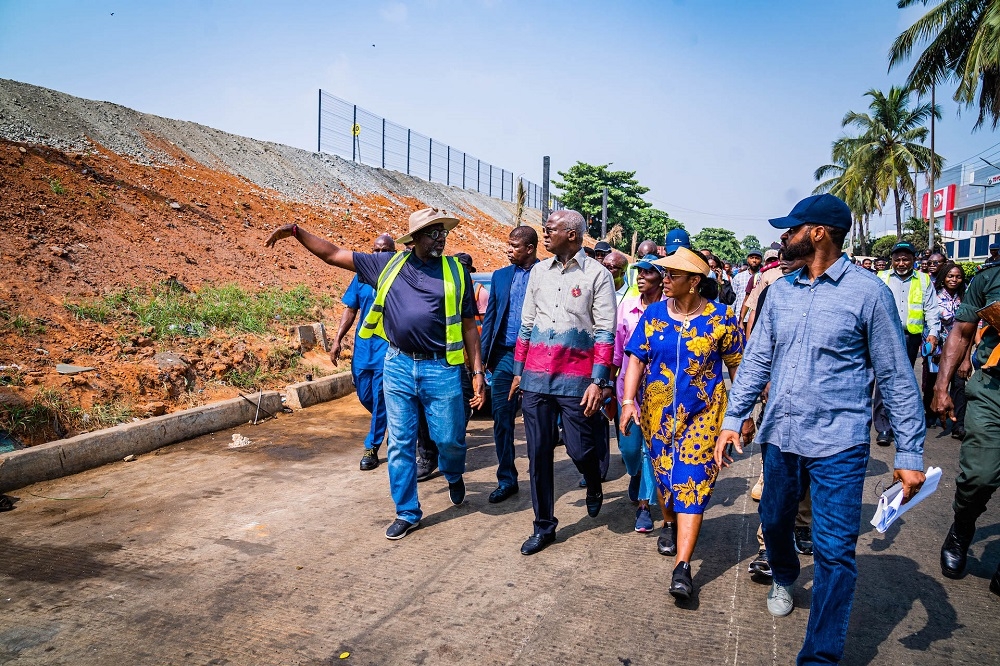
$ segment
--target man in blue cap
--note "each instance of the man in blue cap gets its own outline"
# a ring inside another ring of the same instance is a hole
[[[825,193],[800,201],[786,217],[769,220],[773,226],[782,230],[783,257],[788,261],[804,260],[804,267],[773,282],[734,382],[714,457],[724,467],[733,461],[726,452],[731,445],[742,454],[739,432],[765,385],[771,382],[769,398],[756,441],[761,444],[765,481],[759,510],[773,581],[767,597],[768,611],[779,618],[793,611],[793,586],[800,570],[793,539],[797,506],[808,488],[812,498],[814,575],[810,616],[797,663],[838,663],[842,658],[857,575],[855,552],[859,533],[865,476],[870,450],[872,378],[882,387],[897,437],[894,478],[902,482],[905,502],[914,496],[924,481],[922,452],[925,433],[922,405],[914,373],[908,365],[901,324],[893,309],[892,294],[878,278],[850,261],[841,248],[852,224],[851,212],[842,200]]]
[[[919,353],[924,337],[931,346],[932,353],[937,348],[940,325],[939,304],[933,280],[928,274],[914,270],[916,249],[910,242],[900,241],[890,251],[891,270],[881,271],[878,276],[890,289],[898,316],[903,327],[908,359],[912,368]],[[893,436],[880,390],[876,388],[873,410],[873,423],[877,433],[876,444],[887,447]]]

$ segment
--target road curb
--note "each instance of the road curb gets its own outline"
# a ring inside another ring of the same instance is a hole
[[[355,391],[351,374],[346,372],[325,377],[317,380],[297,383],[287,386],[285,392],[287,406],[293,409],[302,409],[319,403],[337,399]]]
[[[0,455],[0,492],[16,489],[38,482],[76,473],[122,459],[130,455],[140,455],[170,444],[253,421],[257,413],[258,399],[260,407],[259,418],[282,410],[282,394],[278,391],[267,391],[261,393],[232,399],[121,425]],[[305,391],[307,402],[313,394],[326,395],[333,391]],[[349,373],[347,385],[352,390]]]

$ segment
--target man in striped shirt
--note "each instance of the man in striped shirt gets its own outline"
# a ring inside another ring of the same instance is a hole
[[[553,453],[558,437],[558,418],[563,422],[567,452],[587,481],[586,503],[589,516],[597,517],[603,501],[600,466],[607,444],[601,407],[612,397],[611,371],[616,308],[615,290],[611,273],[599,262],[586,256],[582,248],[587,223],[577,211],[564,210],[553,213],[543,227],[544,245],[554,256],[535,264],[529,277],[522,312],[522,323],[515,348],[511,396],[518,390],[524,391],[522,404],[530,465],[530,481],[535,518],[533,535],[522,544],[521,554],[532,555],[553,542],[558,521],[554,518]]]

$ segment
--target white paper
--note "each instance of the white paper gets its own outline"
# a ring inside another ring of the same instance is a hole
[[[884,533],[892,523],[907,511],[932,494],[937,488],[942,472],[940,468],[931,466],[925,473],[926,479],[919,492],[905,504],[902,503],[903,495],[903,488],[901,483],[896,483],[885,491],[880,497],[876,511],[871,523],[879,533]]]

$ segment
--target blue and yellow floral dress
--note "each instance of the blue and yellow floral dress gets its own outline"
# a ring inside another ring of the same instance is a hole
[[[723,361],[730,368],[741,362],[744,342],[743,332],[731,308],[710,300],[700,313],[689,319],[687,325],[669,316],[667,302],[661,301],[648,306],[626,346],[626,352],[646,365],[639,401],[640,423],[652,462],[658,486],[667,502],[672,494],[674,511],[681,513],[702,514],[709,500],[719,471],[714,459],[715,444],[727,405],[727,394],[723,377]]]

